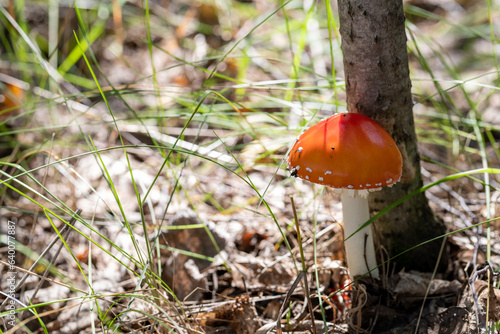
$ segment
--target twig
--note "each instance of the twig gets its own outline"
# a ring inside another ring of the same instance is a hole
[[[311,319],[311,327],[314,334],[317,334],[316,325],[314,320],[312,303],[311,301],[309,288],[307,278],[307,269],[305,263],[305,258],[302,245],[302,241],[299,227],[298,218],[293,199],[293,196],[290,196],[290,198],[297,230],[297,239],[299,247],[301,257],[302,267],[302,271],[298,275],[288,292],[279,311],[277,318],[276,325],[276,334],[282,334],[281,325],[281,321],[284,311],[287,306],[290,299],[293,293],[301,280],[303,279],[304,287],[305,297],[307,301],[309,311]]]
[[[17,291],[22,285],[39,262],[55,244],[60,238],[56,235],[53,239],[40,255],[36,261],[32,265],[30,268],[23,276],[16,285],[14,291]],[[76,217],[81,213],[82,209],[77,209],[74,216],[70,219],[69,223],[62,227],[60,234],[64,233],[68,229],[69,225],[73,225],[76,221]],[[0,306],[1,311],[8,300],[9,299],[5,299],[3,303]],[[58,255],[62,247],[60,247],[54,257],[51,261],[55,259]],[[46,273],[49,267],[47,267],[47,270],[41,278],[45,278]]]
[[[42,280],[40,280],[35,289],[32,296],[31,295],[31,300],[34,300],[39,290],[44,282],[43,280],[47,275],[52,265],[56,260],[65,243],[61,243],[58,248],[56,252],[48,262],[48,264],[43,274],[42,275]],[[72,230],[68,228],[68,225],[72,225],[76,222],[76,220],[75,216],[81,215],[79,214],[83,211],[81,209],[77,209],[74,216],[71,219],[68,224],[64,226],[61,230],[61,236],[64,231],[63,239],[67,240],[68,236],[71,231]],[[58,237],[55,237],[54,240],[58,240]],[[22,318],[20,314],[19,316],[20,320]]]
[[[489,275],[489,279],[490,281],[490,276],[494,276],[498,275],[493,270],[493,269],[487,260],[486,260],[485,267],[479,270],[475,269],[470,278],[469,281],[471,292],[476,310],[477,316],[477,321],[479,326],[484,325],[482,329],[487,329],[487,317],[483,317],[479,306],[478,295],[474,283],[477,277],[487,272]],[[491,285],[488,281],[488,289],[491,289]],[[487,301],[489,304],[489,295]],[[488,315],[488,309],[486,314]]]
[[[316,327],[314,321],[314,315],[313,310],[308,283],[307,278],[307,270],[305,262],[305,258],[302,245],[302,241],[300,231],[299,223],[297,214],[293,199],[293,196],[290,196],[291,204],[292,206],[297,233],[297,239],[299,247],[301,257],[302,267],[302,271],[304,274],[304,287],[308,306],[311,319],[311,323],[312,329],[314,334],[316,334]]]

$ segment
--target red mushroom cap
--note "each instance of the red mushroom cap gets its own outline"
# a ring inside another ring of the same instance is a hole
[[[396,183],[400,179],[402,172],[402,157],[394,141],[387,131],[367,116],[355,113],[344,113],[335,115],[316,124],[305,131],[298,139],[292,149],[288,158],[288,166],[293,175],[312,182],[336,188],[362,190],[366,189],[373,190]]]

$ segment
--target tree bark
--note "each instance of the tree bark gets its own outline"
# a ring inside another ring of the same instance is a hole
[[[370,194],[370,206],[372,210],[378,211],[423,185],[412,110],[412,102],[405,29],[405,19],[402,0],[338,0],[345,78],[348,110],[366,115],[375,120],[392,135],[403,156],[403,174],[399,184]],[[391,257],[400,253],[415,245],[445,233],[446,229],[443,222],[435,217],[429,207],[425,194],[419,194],[393,209],[376,221],[375,227],[381,243],[388,251]],[[435,265],[441,244],[439,240],[404,254],[395,260],[399,268],[413,269],[423,271],[432,271]],[[446,263],[446,255],[441,262],[441,269]]]

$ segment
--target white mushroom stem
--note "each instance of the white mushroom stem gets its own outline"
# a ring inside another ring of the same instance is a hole
[[[344,226],[344,234],[345,238],[351,236],[345,243],[347,264],[351,277],[365,274],[370,270],[377,267],[372,231],[371,226],[368,226],[353,235],[363,224],[367,222],[370,217],[369,212],[368,200],[366,196],[362,197],[357,196],[356,192],[348,191],[344,190],[341,195]],[[379,273],[378,268],[370,273],[375,278],[379,278]]]

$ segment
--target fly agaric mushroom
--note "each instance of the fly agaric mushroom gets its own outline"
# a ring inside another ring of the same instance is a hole
[[[301,134],[292,148],[288,158],[288,165],[291,175],[315,183],[328,186],[340,191],[343,208],[344,232],[345,237],[351,236],[345,243],[347,265],[352,277],[364,274],[373,268],[372,276],[379,278],[376,259],[371,227],[368,226],[352,236],[370,217],[367,197],[369,192],[379,190],[384,186],[390,186],[399,181],[402,173],[402,157],[394,141],[387,131],[367,116],[355,113],[341,113],[324,120],[311,127]]]

